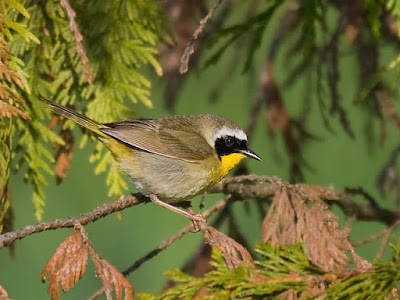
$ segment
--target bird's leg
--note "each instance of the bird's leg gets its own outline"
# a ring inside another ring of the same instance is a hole
[[[194,216],[197,216],[201,219],[197,220],[191,220],[192,222],[193,228],[192,232],[196,232],[203,231],[205,228],[206,230],[207,224],[206,219],[204,218],[202,214],[197,213],[192,209],[190,205],[185,208],[185,211]]]
[[[181,209],[173,205],[172,205],[160,200],[156,195],[152,194],[151,193],[149,197],[152,202],[153,202],[161,206],[184,216],[190,219],[194,223],[201,222],[205,222],[205,221],[204,217],[200,214],[195,214],[193,211],[189,212]],[[199,227],[194,225],[194,227],[198,229]]]

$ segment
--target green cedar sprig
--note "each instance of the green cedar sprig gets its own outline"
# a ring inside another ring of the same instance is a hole
[[[289,245],[284,245],[272,248],[269,243],[258,243],[254,249],[262,256],[260,260],[255,262],[258,267],[254,269],[247,265],[241,265],[234,269],[228,269],[221,254],[217,249],[213,249],[211,265],[215,268],[201,277],[194,277],[185,273],[178,269],[168,271],[164,273],[176,284],[159,294],[141,293],[139,297],[146,300],[169,299],[192,299],[195,295],[197,299],[238,299],[273,298],[282,293],[292,292],[300,299],[315,299],[323,295],[327,299],[383,299],[392,292],[400,278],[400,245],[392,245],[392,259],[388,261],[376,261],[372,269],[368,270],[358,269],[349,269],[342,271],[328,273],[314,266],[309,262],[305,248],[303,244]]]

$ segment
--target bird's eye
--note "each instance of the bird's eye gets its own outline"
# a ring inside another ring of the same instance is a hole
[[[228,136],[225,140],[225,143],[226,147],[230,148],[231,147],[234,145],[235,141],[233,138]]]

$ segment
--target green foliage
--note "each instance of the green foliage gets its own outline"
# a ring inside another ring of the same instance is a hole
[[[400,0],[390,0],[386,1],[382,0],[365,0],[364,3],[364,9],[367,15],[368,22],[372,32],[376,36],[374,37],[379,37],[381,33],[382,22],[381,18],[384,12],[384,11],[388,11],[393,19],[399,36],[400,36]]]
[[[220,252],[213,248],[212,261],[213,270],[198,278],[189,275],[177,269],[164,272],[176,285],[160,294],[153,294],[143,293],[139,295],[142,299],[150,300],[163,299],[192,299],[195,295],[197,299],[229,299],[265,297],[269,298],[291,289],[302,299],[315,299],[323,294],[328,299],[383,299],[390,294],[400,279],[400,245],[392,245],[393,257],[389,262],[378,261],[374,263],[374,268],[366,272],[361,269],[349,270],[347,272],[327,273],[312,265],[309,261],[303,244],[291,245],[285,245],[273,248],[270,244],[258,243],[255,248],[263,258],[256,262],[258,268],[254,269],[246,265],[241,265],[235,269],[227,268]],[[318,284],[327,288],[322,291],[318,288]]]
[[[138,70],[143,64],[150,64],[158,74],[162,74],[161,68],[155,58],[156,52],[155,45],[158,40],[158,35],[162,30],[162,26],[159,8],[156,1],[134,1],[104,2],[92,1],[88,3],[82,2],[82,9],[88,4],[90,14],[79,20],[81,28],[88,28],[87,40],[90,63],[90,69],[98,80],[98,84],[94,86],[88,85],[81,89],[81,95],[92,101],[88,104],[86,113],[89,117],[102,122],[110,122],[126,117],[127,107],[123,104],[125,99],[134,103],[139,101],[149,108],[152,108],[152,104],[148,97],[151,85],[147,78],[140,74]],[[107,182],[110,196],[119,196],[127,189],[127,185],[114,164],[112,156],[103,147],[99,141],[96,147],[96,154],[91,157],[91,161],[97,161],[96,174],[108,170]]]
[[[235,42],[239,40],[243,44],[240,38],[250,39],[250,42],[243,43],[248,45],[248,53],[243,70],[243,72],[248,71],[253,62],[254,56],[256,51],[260,46],[262,41],[265,36],[264,31],[277,10],[286,1],[272,1],[265,10],[241,23],[230,26],[220,30],[212,36],[210,44],[213,45],[223,39],[227,39],[206,62],[206,66],[212,65],[218,62],[227,49]],[[317,29],[318,23],[321,19],[321,11],[324,9],[322,1],[306,0],[299,2],[301,17],[299,21],[299,27],[301,27],[301,37],[303,48],[303,53],[306,59],[310,59],[317,46],[316,40],[317,36]]]
[[[151,85],[149,80],[141,73],[140,68],[145,65],[151,65],[158,75],[163,73],[156,59],[157,51],[155,47],[163,28],[159,2],[155,0],[147,1],[75,1],[71,3],[56,0],[36,2],[8,0],[0,3],[0,8],[4,17],[2,36],[8,40],[11,53],[10,64],[21,77],[17,91],[26,104],[26,111],[32,118],[31,122],[20,118],[14,121],[8,120],[0,120],[0,127],[10,126],[10,132],[14,133],[15,148],[0,154],[0,162],[2,169],[9,170],[11,153],[18,158],[18,162],[10,167],[25,173],[25,180],[33,185],[33,201],[38,221],[42,218],[46,195],[43,188],[47,183],[47,174],[54,175],[51,164],[55,161],[54,156],[48,149],[51,144],[64,145],[62,139],[47,126],[47,114],[43,112],[43,107],[38,99],[42,97],[51,99],[64,105],[75,105],[82,109],[86,115],[100,122],[110,122],[127,117],[128,108],[126,103],[142,103],[150,109],[152,104],[149,98]],[[127,185],[114,165],[112,156],[97,141],[96,152],[90,160],[98,162],[96,174],[108,170],[107,182],[110,196],[117,196],[127,189]],[[9,135],[1,135],[0,147],[4,148]],[[8,172],[1,172],[0,184],[4,184],[8,176]],[[65,127],[73,127],[72,122],[65,122]],[[87,139],[86,134],[81,142],[82,147]]]
[[[400,36],[400,1],[398,0],[388,0],[390,1],[386,1],[386,6],[387,8],[391,13],[396,23],[396,27],[398,31],[398,35]]]
[[[27,74],[23,71],[24,63],[13,53],[9,51],[9,43],[17,39],[24,40],[24,44],[39,43],[38,39],[26,28],[24,21],[29,17],[29,13],[21,4],[16,1],[9,0],[0,3],[0,16],[2,24],[2,30],[0,34],[1,53],[0,51],[1,66],[0,71],[1,75],[0,88],[0,103],[3,108],[0,109],[0,142],[0,233],[2,230],[2,223],[6,212],[10,205],[7,193],[11,158],[25,145],[33,146],[29,143],[33,140],[26,137],[30,134],[30,130],[23,130],[25,138],[20,141],[13,134],[20,134],[19,127],[36,126],[29,124],[29,117],[32,113],[32,107],[27,106],[22,97],[22,90],[27,82]],[[29,88],[27,86],[24,93],[30,93]],[[16,141],[18,141],[18,147],[15,147]],[[39,159],[38,164],[42,163]],[[22,19],[20,14],[23,15]]]
[[[9,176],[10,171],[8,167],[11,159],[11,150],[10,152],[11,141],[9,137],[11,136],[11,128],[10,124],[6,124],[2,119],[0,122],[0,188],[2,191],[0,194],[0,233],[2,230],[2,222],[7,211],[10,205],[10,203],[8,199],[7,194],[6,188]]]
[[[206,62],[206,67],[217,63],[222,56],[229,47],[240,38],[246,37],[250,34],[252,36],[252,40],[249,46],[249,51],[245,65],[244,70],[248,69],[253,61],[254,54],[261,44],[263,34],[274,13],[285,1],[274,0],[265,10],[253,17],[241,23],[230,26],[221,30],[214,35],[211,40],[211,46],[222,39],[227,39],[211,57]]]
[[[296,270],[299,268],[304,268],[304,272],[309,269],[316,270],[321,273],[319,269],[312,267],[308,261],[307,256],[302,245],[289,245],[272,249],[270,244],[256,244],[256,251],[263,255],[263,260],[255,261],[259,268],[254,269],[247,265],[240,265],[238,268],[232,269],[227,268],[220,252],[215,248],[213,249],[211,265],[215,268],[202,277],[196,278],[184,273],[178,269],[165,272],[166,275],[177,284],[173,287],[165,291],[161,294],[140,294],[141,299],[174,299],[179,296],[179,299],[191,299],[201,288],[205,288],[207,292],[197,295],[198,299],[233,299],[260,296],[274,296],[288,289],[295,289],[301,292],[305,287],[305,283],[298,280],[293,279],[278,281],[268,281],[268,278],[277,277],[291,274],[290,270]]]
[[[260,268],[261,273],[266,277],[278,277],[294,273],[301,275],[304,275],[312,273],[319,274],[325,273],[320,269],[310,264],[306,250],[303,244],[291,245],[285,245],[281,247],[272,247],[270,243],[257,243],[254,249],[266,259],[260,261],[256,261],[256,263]]]
[[[321,19],[321,11],[325,8],[323,8],[321,0],[306,0],[300,2],[300,6],[302,26],[302,32],[301,36],[303,43],[303,52],[305,60],[309,60],[312,56],[317,46],[317,41],[316,43],[317,35],[317,31],[319,23]]]
[[[366,12],[369,25],[373,34],[377,37],[380,35],[381,23],[381,22],[380,18],[383,12],[382,4],[381,0],[378,1],[374,0],[366,0],[364,3],[364,8]]]
[[[393,288],[396,288],[396,284],[400,279],[400,245],[391,245],[392,251],[392,258],[390,261],[386,262],[379,260],[374,263],[374,270],[358,275],[349,277],[342,281],[329,287],[325,292],[327,296],[325,299],[344,299],[348,298],[355,299],[383,299],[390,294]]]
[[[394,22],[395,28],[399,37],[400,35],[400,0],[394,0],[385,1],[381,0],[368,0],[364,2],[364,9],[368,17],[368,21],[372,32],[376,38],[380,37],[382,25],[382,15],[385,10],[389,13]],[[398,93],[398,77],[400,73],[400,55],[398,55],[380,68],[376,73],[371,76],[366,84],[363,88],[357,100],[359,102],[366,99],[378,84],[382,82],[386,74],[391,72],[395,74],[394,79],[390,88],[394,90]]]

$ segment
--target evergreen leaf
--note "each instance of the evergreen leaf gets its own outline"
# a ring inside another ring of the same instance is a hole
[[[253,40],[249,49],[249,54],[246,62],[244,67],[244,71],[248,70],[249,66],[253,59],[255,52],[260,45],[262,39],[262,35],[268,23],[272,17],[274,13],[279,6],[285,2],[285,1],[274,0],[272,4],[266,9],[262,12],[251,18],[245,22],[233,25],[219,31],[213,36],[210,43],[213,45],[219,40],[230,35],[232,36],[205,62],[205,66],[208,67],[218,62],[222,55],[227,49],[230,46],[237,40],[245,34],[251,31],[254,33]]]
[[[18,1],[14,0],[4,0],[4,2],[10,6],[10,7],[15,9],[23,15],[25,16],[23,17],[29,18],[30,16],[30,14],[28,12]]]
[[[7,20],[4,20],[4,24],[5,26],[14,30],[18,33],[24,38],[26,42],[28,42],[32,41],[37,44],[41,44],[40,43],[39,39],[28,30],[27,31],[26,25],[19,23]]]

